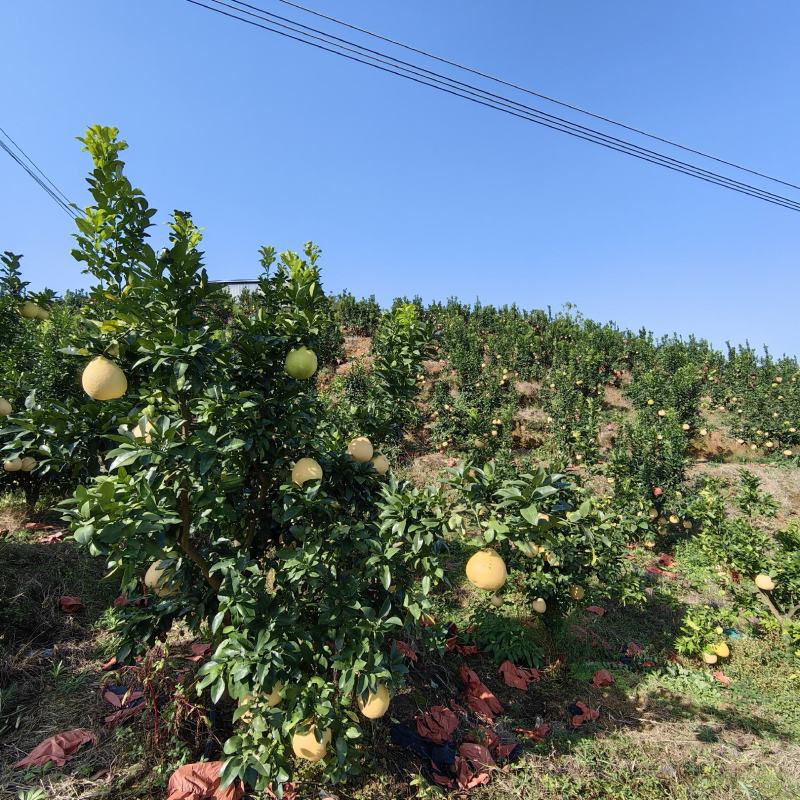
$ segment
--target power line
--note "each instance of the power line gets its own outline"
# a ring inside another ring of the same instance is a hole
[[[210,6],[196,0],[186,0],[192,4],[250,25],[404,78],[470,101],[576,137],[640,159],[795,211],[800,210],[800,203],[791,199],[710,171],[572,122],[501,96],[370,49],[260,9],[258,15],[218,0],[209,0],[216,5]],[[264,17],[273,17],[298,27],[293,27]],[[257,22],[238,15],[245,14],[261,21]],[[233,14],[215,6],[222,6],[237,12]],[[319,33],[323,38],[304,32],[309,30]],[[257,9],[257,7],[234,0],[241,5]],[[347,42],[347,47],[339,42]]]
[[[75,215],[71,208],[34,172],[30,169],[18,155],[12,151],[8,145],[0,138],[0,149],[4,150],[51,198],[63,210],[73,219]]]
[[[796,189],[800,189],[800,185],[787,181],[721,158],[608,117],[504,79],[470,66],[464,65],[449,59],[347,22],[291,0],[276,0],[283,4],[393,45],[418,54],[494,82],[539,98],[549,102],[651,139],[753,175]]]
[[[74,219],[77,215],[76,210],[77,208],[57,186],[4,129],[0,126],[0,131],[19,153],[16,153],[0,138],[0,146],[57,204],[63,210]]]
[[[577,132],[583,138],[598,144],[610,145],[614,149],[632,155],[639,154],[652,163],[674,168],[697,177],[705,177],[718,184],[730,188],[738,187],[747,193],[765,200],[767,196],[784,205],[787,198],[685,162],[562,118],[505,97],[408,62],[270,12],[240,0],[232,0],[236,5],[256,10],[259,14],[237,8],[222,0],[210,0],[212,2],[262,20],[267,17],[272,24],[334,47],[397,68],[436,83],[445,85],[473,98],[488,99],[495,105],[503,106],[503,110],[522,111],[526,117],[536,117],[530,120],[541,124],[554,123],[548,126],[573,135]]]

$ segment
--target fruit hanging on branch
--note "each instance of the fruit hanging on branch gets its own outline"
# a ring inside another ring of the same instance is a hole
[[[314,458],[305,457],[298,460],[293,467],[291,473],[292,482],[299,486],[303,486],[307,482],[313,480],[322,480],[323,476],[323,472],[319,463]]]
[[[82,374],[82,385],[84,390],[92,399],[103,401],[117,399],[125,395],[128,387],[127,379],[122,369],[108,359],[102,356],[98,356],[87,365]]]
[[[361,712],[366,718],[374,720],[383,717],[390,705],[390,693],[388,687],[384,684],[379,684],[375,692],[369,692],[366,702],[359,696],[358,701],[359,708]]]
[[[286,357],[285,364],[285,371],[292,377],[299,380],[305,380],[313,376],[317,369],[318,365],[317,355],[313,351],[304,346],[303,347],[292,349]]]
[[[349,443],[347,451],[350,456],[356,461],[360,463],[367,463],[373,458],[373,447],[370,441],[367,437],[361,436],[354,439]]]
[[[470,582],[479,589],[494,592],[503,586],[507,578],[507,571],[505,562],[494,550],[486,549],[474,554],[468,561],[466,565],[466,575]]]

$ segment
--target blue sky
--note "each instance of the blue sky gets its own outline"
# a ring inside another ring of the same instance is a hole
[[[116,125],[129,142],[128,175],[145,191],[162,222],[172,208],[189,209],[204,228],[207,266],[213,278],[256,276],[258,245],[297,249],[310,238],[322,247],[325,289],[375,295],[383,303],[400,294],[557,308],[569,300],[588,317],[661,333],[696,333],[721,346],[726,340],[766,343],[774,353],[800,353],[798,324],[800,215],[663,170],[219,17],[178,0],[29,0],[1,5],[0,123],[75,202],[89,202],[83,179],[89,164],[74,137],[92,122]],[[630,1],[405,0],[307,0],[318,9],[759,170],[800,182],[800,107],[798,101],[800,5],[794,0],[757,4],[741,0],[676,0],[665,5]],[[62,290],[87,283],[70,256],[70,220],[5,154],[0,154],[0,248],[23,253],[28,280]],[[257,3],[281,14],[301,17],[272,0]]]

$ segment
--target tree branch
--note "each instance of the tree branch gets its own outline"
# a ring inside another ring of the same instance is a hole
[[[178,544],[185,553],[201,570],[207,583],[217,592],[221,587],[221,582],[217,576],[211,574],[208,564],[192,542],[190,537],[191,513],[187,491],[184,487],[180,493],[179,499],[181,520],[181,533]]]

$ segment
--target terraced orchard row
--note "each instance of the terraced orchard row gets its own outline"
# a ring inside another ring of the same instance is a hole
[[[0,287],[0,488],[34,513],[50,509],[67,524],[71,541],[104,564],[104,580],[119,596],[106,616],[114,658],[103,666],[136,702],[124,724],[152,731],[142,758],[174,773],[171,794],[191,770],[231,787],[232,797],[251,791],[291,795],[304,780],[352,780],[384,752],[411,753],[430,782],[463,789],[486,783],[493,769],[521,756],[510,730],[493,726],[502,705],[467,662],[472,656],[520,693],[541,679],[601,661],[584,615],[644,614],[678,577],[676,557],[701,576],[705,592],[671,606],[677,617],[657,656],[629,640],[600,648],[617,668],[667,668],[729,681],[723,669],[743,641],[767,641],[795,680],[800,668],[800,527],[747,469],[735,495],[698,463],[748,461],[793,475],[800,455],[800,368],[794,358],[777,360],[742,346],[720,353],[705,342],[623,331],[572,314],[398,299],[388,311],[350,295],[326,296],[320,284],[320,249],[308,242],[300,253],[261,248],[259,289],[234,300],[207,279],[199,229],[188,212],[173,212],[161,247],[150,244],[154,211],[126,177],[120,155],[126,146],[114,129],[95,126],[81,139],[94,164],[88,180],[94,204],[78,219],[73,254],[93,283],[87,292],[29,292],[17,254],[5,252]],[[19,682],[20,632],[10,624],[3,641],[3,691]],[[517,736],[540,742],[557,723],[539,709],[520,719]],[[578,697],[567,714],[573,728],[602,724],[601,713]],[[187,640],[195,643],[190,667],[175,670],[173,658]],[[615,681],[605,666],[591,680],[595,690]],[[448,761],[430,748],[447,744],[459,748]],[[448,690],[456,669],[463,688]]]

